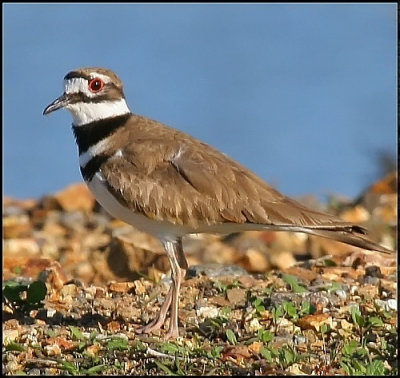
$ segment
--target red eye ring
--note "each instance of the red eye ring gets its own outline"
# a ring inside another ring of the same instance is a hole
[[[94,93],[98,92],[102,90],[105,84],[103,80],[99,78],[95,78],[91,80],[90,80],[88,84],[89,90]]]

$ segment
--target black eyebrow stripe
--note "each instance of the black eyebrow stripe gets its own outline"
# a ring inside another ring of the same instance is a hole
[[[71,72],[69,72],[64,78],[64,80],[68,80],[74,78],[82,78],[88,80],[90,80],[91,79],[90,75],[87,75],[81,72],[73,71]]]

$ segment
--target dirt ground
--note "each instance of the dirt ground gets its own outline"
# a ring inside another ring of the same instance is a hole
[[[164,341],[165,329],[149,335],[140,335],[134,330],[153,319],[160,307],[170,284],[168,261],[158,241],[109,216],[99,207],[83,184],[75,184],[58,193],[38,199],[18,200],[6,197],[3,202],[3,373],[7,375],[25,374],[72,375],[310,375],[397,375],[397,255],[367,251],[329,240],[298,233],[274,232],[251,232],[229,235],[194,235],[184,239],[184,248],[190,267],[182,289],[179,307],[180,337],[175,340]],[[366,225],[372,239],[392,249],[397,249],[397,175],[392,173],[368,188],[354,201],[333,197],[325,207],[313,198],[299,199],[309,206],[340,215],[344,219]]]

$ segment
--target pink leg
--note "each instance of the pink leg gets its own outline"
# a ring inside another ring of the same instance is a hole
[[[172,287],[173,288],[172,299],[169,329],[167,333],[164,338],[166,339],[175,338],[179,337],[178,318],[178,310],[179,300],[180,288],[182,280],[185,276],[186,270],[179,269],[176,282]]]
[[[162,306],[158,314],[155,319],[148,324],[144,326],[137,329],[136,332],[139,333],[149,333],[154,331],[160,329],[163,324],[164,324],[167,313],[171,303],[173,288],[173,284],[169,289],[169,290]]]
[[[179,239],[174,242],[168,241],[164,241],[163,244],[171,265],[171,272],[172,284],[158,315],[154,320],[147,325],[138,329],[137,333],[148,333],[160,329],[164,323],[169,308],[171,307],[170,316],[170,324],[169,329],[164,338],[166,339],[179,337],[178,318],[178,311],[180,287],[182,282],[184,279],[188,265],[183,252],[181,239]]]

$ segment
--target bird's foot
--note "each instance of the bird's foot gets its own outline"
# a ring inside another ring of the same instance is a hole
[[[160,317],[157,317],[157,318],[148,324],[137,329],[136,328],[136,332],[140,334],[145,333],[151,333],[151,332],[159,330],[162,326],[164,322],[162,319],[160,322]]]
[[[175,339],[179,337],[179,328],[177,327],[170,327],[170,328],[166,334],[164,336],[164,340]]]

